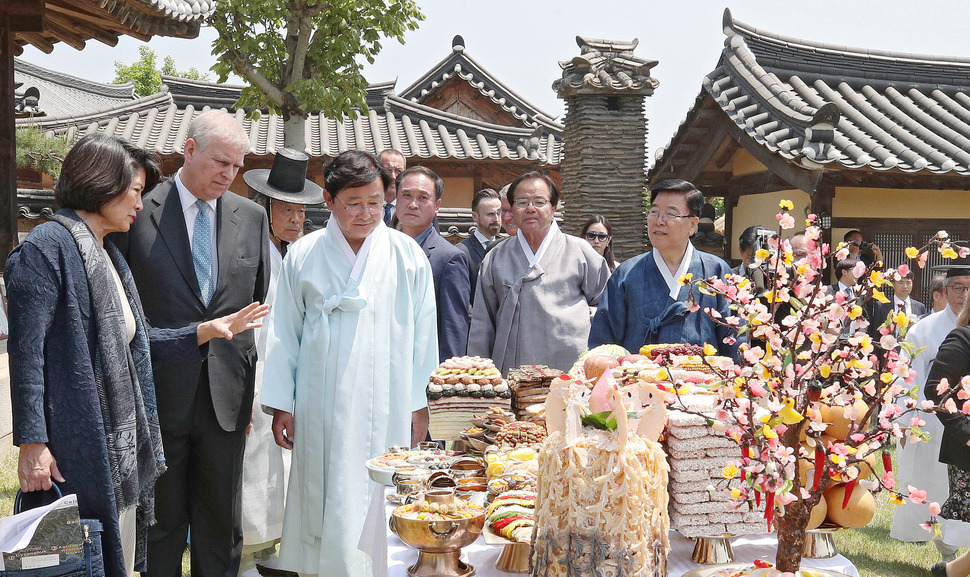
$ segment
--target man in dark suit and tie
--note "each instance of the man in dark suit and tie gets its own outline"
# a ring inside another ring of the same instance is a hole
[[[184,147],[184,164],[175,176],[144,195],[144,210],[129,231],[125,251],[149,321],[156,328],[183,327],[231,313],[255,301],[263,301],[270,277],[268,226],[264,209],[235,193],[226,194],[249,150],[249,139],[239,123],[225,111],[210,110],[192,120]],[[214,340],[201,347],[197,362],[153,363],[160,422],[167,469],[156,484],[156,524],[149,533],[147,576],[154,577],[180,577],[182,556],[190,527],[192,575],[206,577],[235,577],[242,548],[240,490],[246,428],[251,421],[256,355],[254,332],[245,332],[230,340]]]
[[[471,289],[470,303],[473,303],[477,283],[478,273],[487,248],[496,238],[501,229],[502,223],[502,205],[499,193],[489,188],[478,191],[474,196],[471,207],[473,220],[477,229],[456,247],[468,257],[469,267],[469,277]]]
[[[397,216],[402,232],[415,239],[423,249],[431,264],[436,297],[439,361],[465,354],[469,325],[469,299],[470,291],[468,262],[466,256],[440,235],[434,224],[434,219],[439,207],[444,187],[442,180],[432,171],[424,167],[417,166],[406,170],[397,177]]]
[[[383,167],[390,175],[391,179],[391,183],[385,191],[385,200],[383,218],[385,224],[392,227],[397,224],[397,220],[392,220],[395,215],[396,209],[396,180],[398,175],[406,169],[407,164],[403,153],[395,149],[389,148],[380,152],[379,158]]]
[[[860,304],[860,295],[855,292],[857,280],[854,274],[854,269],[858,261],[851,259],[844,259],[837,262],[835,266],[835,273],[838,280],[835,284],[829,285],[826,290],[828,294],[835,295],[840,293],[845,297],[846,301],[855,304]],[[839,337],[844,339],[854,334],[856,323],[846,319]]]
[[[914,277],[913,271],[909,270],[907,275],[888,279],[893,282],[893,288],[894,296],[888,303],[876,303],[870,322],[870,334],[875,338],[880,337],[878,328],[885,323],[889,315],[901,312],[911,319],[913,323],[927,312],[927,307],[921,302],[911,298],[910,295],[913,289]]]

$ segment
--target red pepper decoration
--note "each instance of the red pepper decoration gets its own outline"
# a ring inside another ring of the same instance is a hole
[[[742,484],[746,479],[746,470],[743,468],[748,464],[748,460],[750,455],[750,447],[746,444],[742,446],[742,467],[740,473],[740,477]]]
[[[816,447],[814,468],[813,491],[817,490],[823,473],[825,468],[825,454],[821,447]]]
[[[765,516],[767,523],[768,532],[771,532],[773,523],[774,509],[774,501],[775,493],[770,491],[766,493],[766,499]]]
[[[892,472],[892,466],[891,457],[888,451],[884,450],[882,453],[882,460],[885,472],[888,473]]]
[[[846,483],[845,491],[842,503],[842,509],[846,508],[849,502],[852,493],[858,479],[852,479]]]
[[[761,492],[756,489],[755,492],[755,496],[756,506],[760,508],[761,502]]]

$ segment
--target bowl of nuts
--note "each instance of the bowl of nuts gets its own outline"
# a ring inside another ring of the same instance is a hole
[[[420,500],[398,507],[393,511],[389,523],[391,530],[406,544],[419,550],[417,562],[408,569],[408,573],[416,577],[427,575],[467,575],[470,567],[459,559],[460,549],[474,542],[482,532],[485,520],[485,511],[483,507],[457,499],[453,489],[432,489],[425,492]]]

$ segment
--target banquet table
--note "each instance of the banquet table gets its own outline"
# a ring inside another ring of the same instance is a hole
[[[389,530],[388,520],[395,506],[386,500],[386,496],[394,491],[393,487],[377,485],[372,497],[357,548],[373,558],[373,577],[408,577],[407,568],[414,563],[417,557],[417,550],[407,546]],[[514,574],[497,570],[495,564],[504,547],[486,544],[480,536],[477,541],[462,550],[461,560],[475,567],[477,577],[508,577]],[[735,537],[730,540],[736,562],[749,562],[759,558],[774,562],[777,545],[776,537],[772,534]],[[684,537],[675,531],[670,531],[669,538],[671,549],[668,556],[668,577],[680,577],[685,573],[701,566],[691,560],[694,541]],[[852,562],[840,554],[828,559],[803,559],[802,566],[807,569],[825,569],[845,574],[851,577],[859,577],[859,572]]]

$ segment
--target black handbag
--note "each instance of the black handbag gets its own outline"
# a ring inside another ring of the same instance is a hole
[[[104,577],[105,573],[103,559],[101,537],[103,526],[100,521],[91,519],[80,519],[83,537],[83,558],[79,561],[41,568],[0,571],[0,577]],[[22,512],[23,502],[23,493],[18,490],[14,505],[14,514]],[[57,499],[62,497],[62,492],[57,485],[53,484],[52,490]]]

